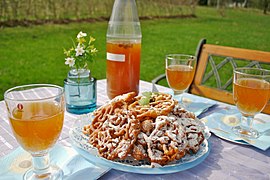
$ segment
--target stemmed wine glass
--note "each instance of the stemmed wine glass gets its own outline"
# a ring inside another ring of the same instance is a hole
[[[166,55],[166,78],[168,83],[170,87],[173,91],[175,97],[180,95],[188,89],[193,80],[196,68],[197,59],[196,57],[192,55],[178,54],[168,54],[170,55]],[[183,97],[181,97],[181,101],[183,106],[185,106],[183,101]]]
[[[233,132],[238,135],[248,138],[257,138],[261,135],[256,129],[252,128],[253,119],[255,115],[261,112],[266,105],[269,99],[270,93],[270,72],[269,70],[254,68],[237,68],[234,70],[233,93],[233,98],[236,106],[242,115],[241,120],[241,124],[232,128]]]
[[[23,149],[32,154],[32,162],[33,168],[27,171],[24,175],[24,179],[62,179],[63,171],[55,165],[50,165],[50,162],[48,152],[54,146],[60,135],[63,125],[65,107],[64,96],[64,91],[62,87],[54,85],[44,84],[34,84],[30,85],[27,85],[15,87],[10,89],[5,92],[4,97],[8,113],[9,120],[14,136]]]

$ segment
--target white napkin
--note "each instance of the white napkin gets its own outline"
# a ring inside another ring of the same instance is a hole
[[[50,156],[51,164],[55,164],[59,166],[63,170],[64,174],[64,180],[87,179],[97,179],[109,170],[111,168],[99,166],[99,167],[94,165],[87,161],[79,155],[76,151],[71,148],[60,145],[56,145],[50,152]],[[7,180],[11,180],[22,179],[24,174],[28,169],[32,167],[31,160],[31,155],[25,151],[20,147],[14,151],[6,156],[0,159],[0,179]]]
[[[207,125],[211,132],[220,137],[227,140],[240,143],[243,144],[249,144],[260,149],[266,151],[269,147],[270,149],[270,122],[269,115],[261,114],[257,114],[255,117],[252,125],[254,129],[258,130],[261,135],[259,138],[255,139],[249,139],[240,137],[234,134],[232,130],[232,127],[237,126],[240,124],[241,115],[240,113],[235,106],[224,106],[224,109],[222,109],[218,111],[216,111],[209,115],[204,117],[202,120]]]

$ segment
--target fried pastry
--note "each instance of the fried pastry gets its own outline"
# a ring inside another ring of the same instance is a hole
[[[163,93],[147,93],[147,97],[143,96],[137,96],[132,92],[114,98],[108,103],[100,107],[93,113],[94,117],[91,124],[85,126],[83,131],[89,138],[89,143],[98,149],[99,155],[109,160],[124,159],[128,156],[130,156],[137,160],[146,160],[153,164],[165,165],[171,162],[179,160],[187,153],[197,153],[201,144],[204,140],[204,129],[199,122],[194,113],[188,111],[181,107],[176,100],[172,99],[171,95]]]

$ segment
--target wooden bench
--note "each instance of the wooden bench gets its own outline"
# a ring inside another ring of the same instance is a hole
[[[190,93],[206,97],[223,102],[231,104],[234,104],[232,92],[233,74],[233,70],[237,67],[255,67],[259,68],[270,69],[270,52],[268,52],[231,47],[210,44],[206,44],[206,39],[201,39],[197,47],[196,54],[198,60],[196,72],[193,82],[188,91]],[[159,82],[162,79],[166,77],[164,73],[153,80],[152,83],[155,84]],[[265,113],[270,114],[270,100],[268,104],[263,111]]]

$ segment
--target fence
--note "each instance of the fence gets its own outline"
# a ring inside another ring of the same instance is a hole
[[[78,20],[90,18],[97,19],[101,18],[102,19],[107,18],[110,16],[114,0],[47,0],[1,0],[0,9],[0,22],[7,22],[11,21],[15,22],[26,21],[34,21],[63,20]],[[150,17],[181,16],[187,16],[195,14],[195,8],[197,4],[197,0],[136,0],[138,8],[139,16],[144,17]]]

